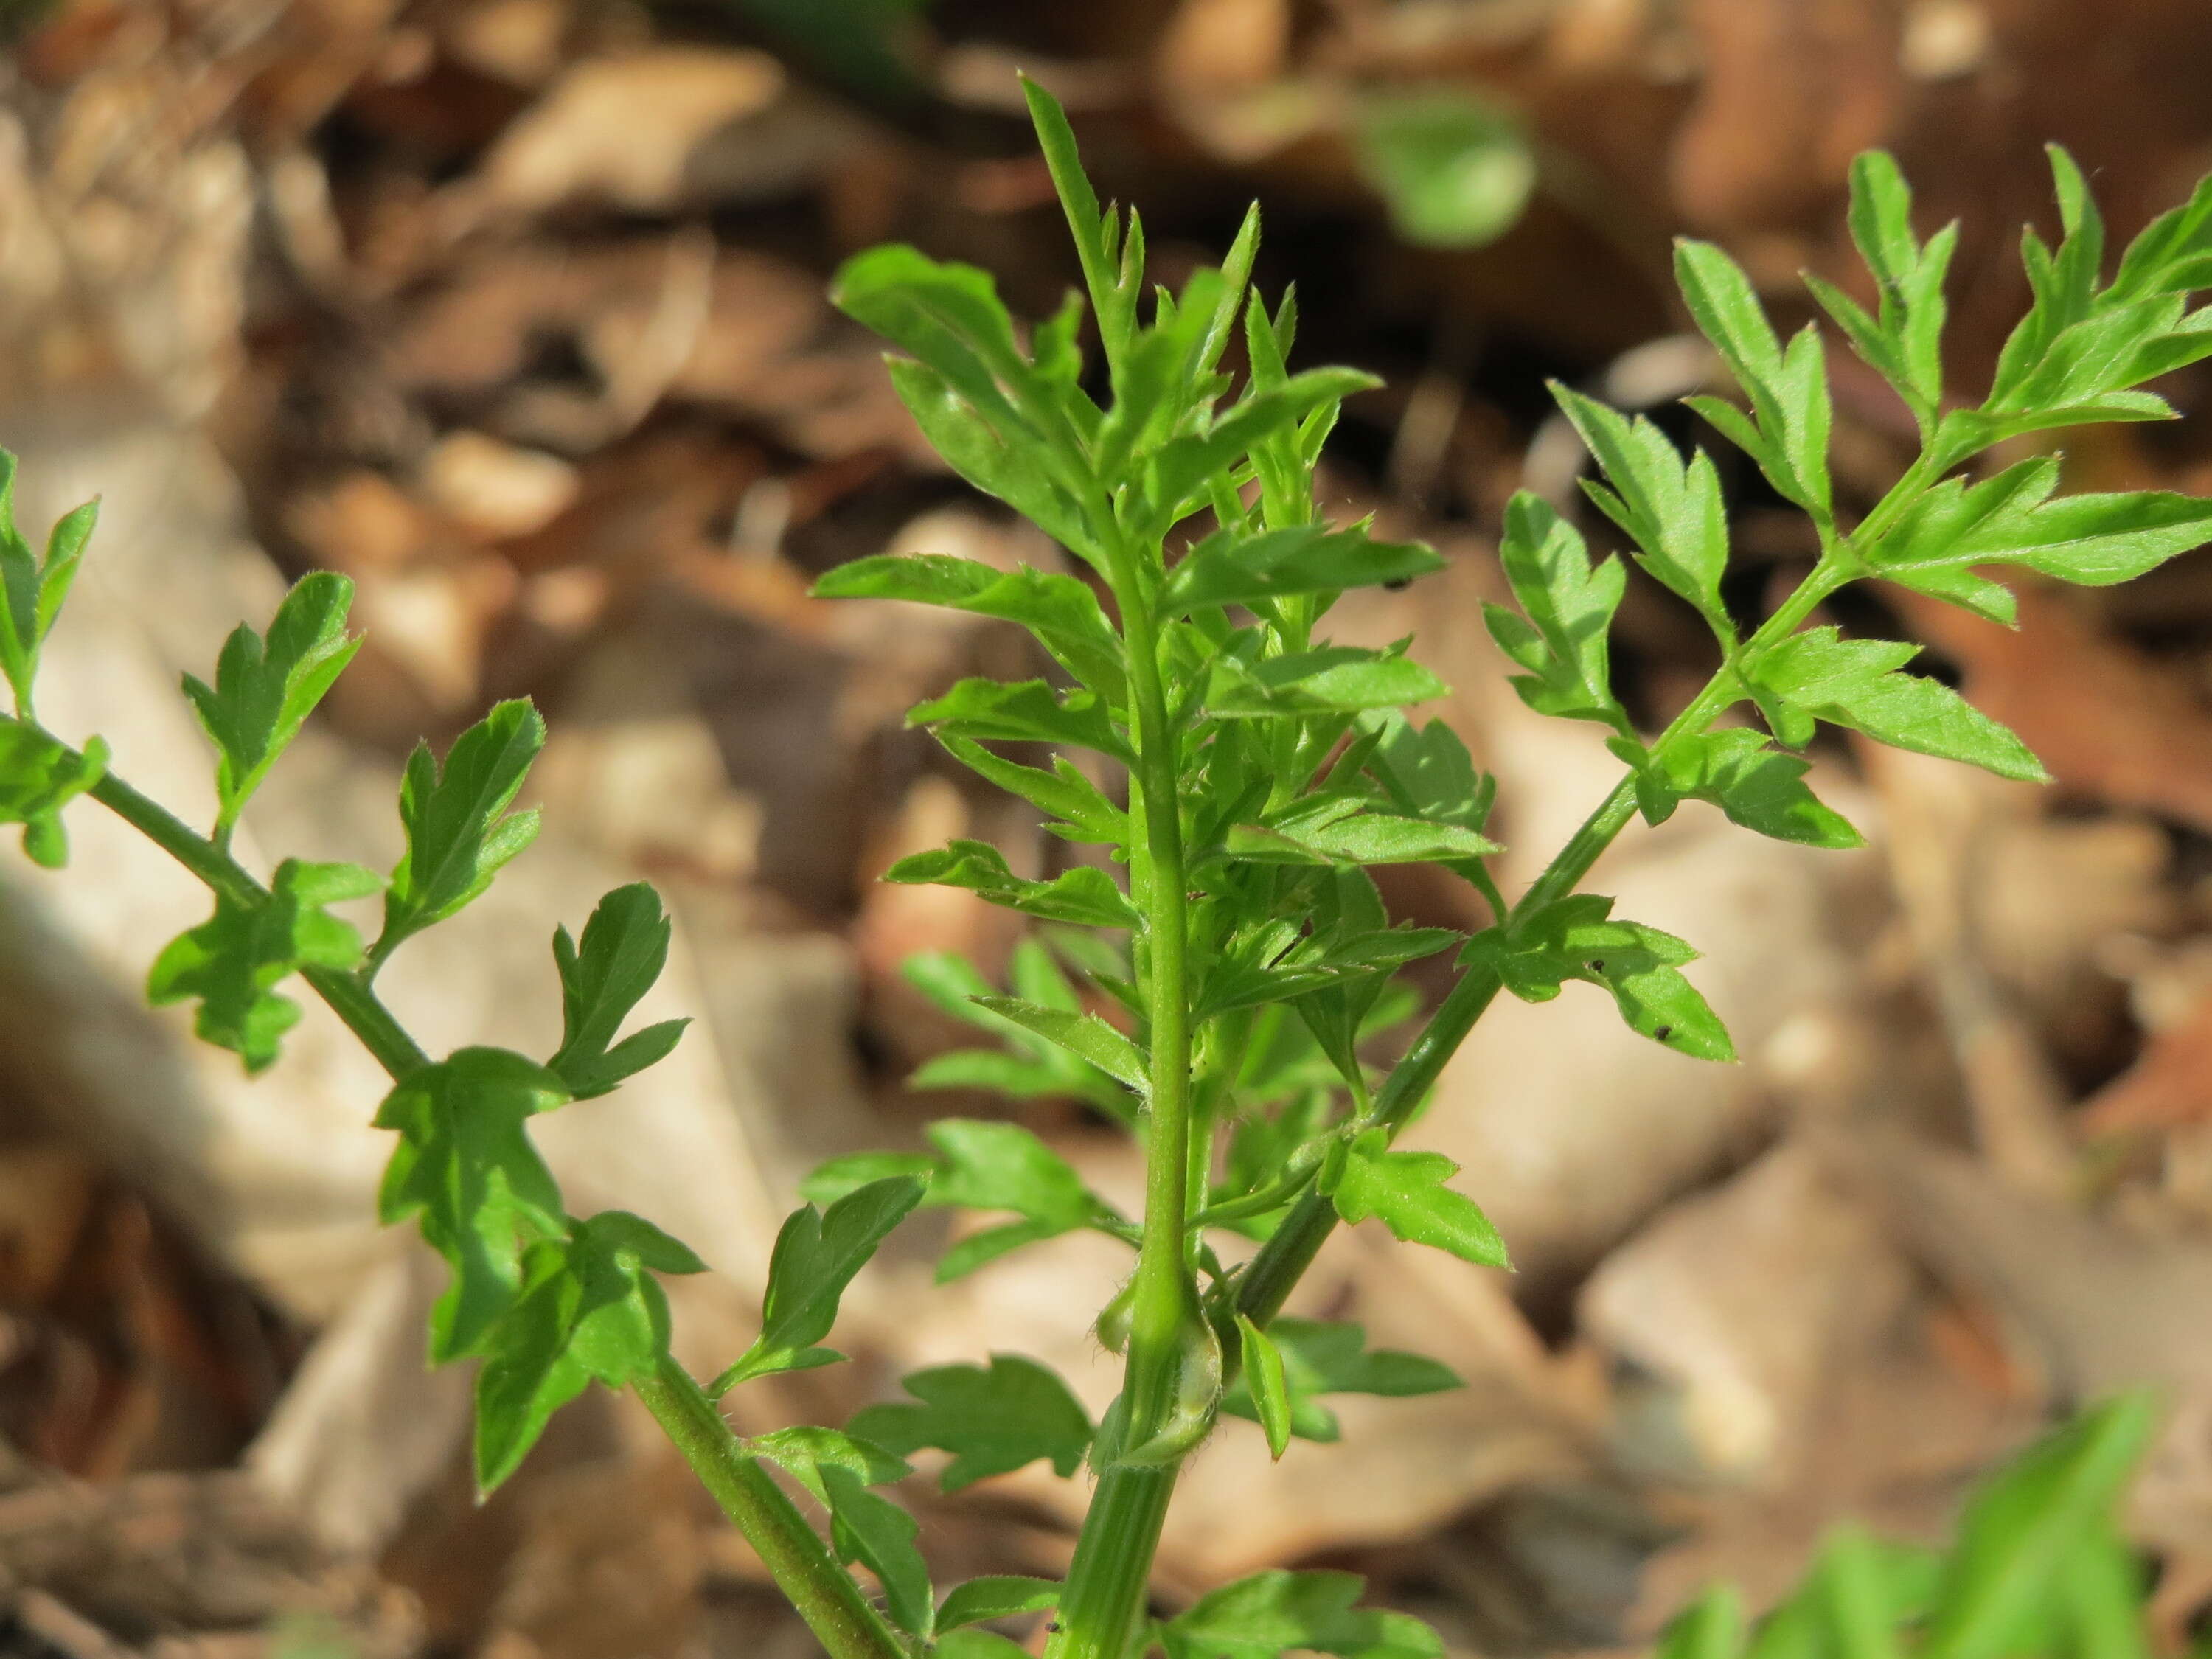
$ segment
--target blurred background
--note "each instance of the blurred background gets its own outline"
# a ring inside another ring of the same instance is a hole
[[[406,949],[383,982],[426,1043],[549,1046],[559,1020],[547,936],[618,881],[651,877],[679,917],[678,960],[647,1012],[696,1017],[677,1057],[618,1094],[544,1121],[572,1206],[635,1208],[690,1241],[719,1271],[675,1287],[683,1355],[708,1371],[743,1347],[774,1228],[810,1164],[991,1103],[903,1092],[903,1075],[959,1035],[897,972],[917,949],[1005,963],[1016,920],[959,891],[875,884],[892,859],[965,834],[1045,860],[1032,813],[959,773],[900,716],[960,673],[1023,672],[1025,636],[971,617],[805,597],[829,564],[902,549],[1049,565],[1054,550],[932,460],[862,337],[822,298],[837,259],[886,238],[988,266],[1025,315],[1054,306],[1073,265],[1018,106],[1017,65],[1066,100],[1103,194],[1141,203],[1164,279],[1223,250],[1248,199],[1265,204],[1262,284],[1300,292],[1300,356],[1388,375],[1348,409],[1325,472],[1330,509],[1436,542],[1448,573],[1343,607],[1340,637],[1402,635],[1456,688],[1443,712],[1500,779],[1507,890],[1538,867],[1615,775],[1597,737],[1522,711],[1479,624],[1503,502],[1524,485],[1569,507],[1586,459],[1543,391],[1555,376],[1712,443],[1674,399],[1723,382],[1667,280],[1670,234],[1722,240],[1796,325],[1808,267],[1865,294],[1841,223],[1849,156],[1889,145],[1920,191],[1922,228],[1962,217],[1948,369],[1975,396],[2025,299],[2017,232],[2051,220],[2043,143],[2070,145],[2124,236],[2212,168],[2212,14],[2197,0],[4,0],[0,76],[0,441],[22,453],[26,526],[99,492],[102,528],[50,659],[41,711],[64,734],[104,733],[135,783],[204,822],[207,763],[175,682],[310,567],[353,576],[369,644],[241,832],[241,850],[391,862],[397,765],[420,733],[442,743],[497,696],[537,697],[554,733],[532,786],[549,831],[466,916]],[[1595,880],[1633,916],[1688,936],[1745,1063],[1703,1066],[1631,1036],[1595,990],[1497,1011],[1447,1075],[1424,1127],[1512,1243],[1515,1277],[1340,1232],[1296,1304],[1450,1363],[1469,1386],[1423,1400],[1343,1401],[1346,1441],[1270,1465],[1256,1429],[1232,1422],[1190,1469],[1160,1564],[1170,1601],[1267,1565],[1351,1566],[1468,1655],[1630,1652],[1710,1577],[1775,1595],[1837,1517],[1929,1535],[1979,1472],[2072,1403],[2148,1380],[2173,1406],[2129,1524],[2158,1560],[2157,1638],[2178,1650],[2212,1594],[2212,554],[2118,591],[2025,593],[2016,634],[1885,589],[1838,603],[1837,621],[1902,631],[2046,758],[2049,790],[1833,742],[1814,779],[1873,843],[1843,855],[1756,839],[1698,806],[1626,838]],[[81,805],[68,878],[0,857],[0,1651],[48,1658],[802,1658],[811,1644],[636,1413],[602,1391],[564,1413],[518,1480],[478,1507],[464,1474],[467,1378],[423,1372],[422,1319],[439,1279],[410,1238],[374,1227],[375,1071],[318,1009],[259,1084],[137,1003],[146,963],[205,902],[151,848]],[[921,1226],[848,1299],[839,1339],[858,1363],[757,1384],[735,1402],[741,1428],[842,1419],[916,1364],[1012,1351],[1054,1362],[1100,1407],[1115,1377],[1082,1324],[1122,1267],[1115,1246],[1063,1238],[937,1291]],[[1034,1469],[949,1502],[912,1490],[938,1576],[1062,1568],[1083,1490]],[[2066,434],[2072,487],[2212,489],[2212,421]],[[1637,576],[1616,652],[1638,717],[1661,723],[1711,669],[1695,619]],[[1834,349],[1838,492],[1863,507],[1908,459],[1911,423],[1869,370]],[[1807,526],[1727,453],[1741,598],[1790,580],[1814,551]],[[1128,1150],[1069,1103],[1025,1118],[1109,1194],[1137,1182]],[[1480,926],[1473,894],[1419,870],[1389,872],[1392,904],[1427,924]],[[2192,416],[2212,392],[2202,370],[2162,389]]]

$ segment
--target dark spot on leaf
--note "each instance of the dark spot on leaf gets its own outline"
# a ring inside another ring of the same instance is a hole
[[[1380,585],[1387,591],[1395,592],[1403,591],[1410,586],[1412,579],[1407,577],[1388,580]]]
[[[1602,973],[1606,965],[1601,958],[1592,958],[1588,965],[1592,971]]]
[[[1663,1042],[1670,1037],[1672,1033],[1672,1025],[1662,1024],[1656,1028],[1653,1034],[1656,1039]]]

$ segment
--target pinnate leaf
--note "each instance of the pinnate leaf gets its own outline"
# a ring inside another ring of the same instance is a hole
[[[362,638],[344,631],[355,584],[336,573],[313,572],[303,577],[287,592],[264,638],[242,623],[228,637],[218,658],[214,686],[187,674],[183,684],[204,728],[217,747],[218,823],[228,827],[356,652]]]
[[[69,749],[36,726],[0,716],[0,824],[22,824],[22,843],[27,857],[45,868],[60,868],[67,862],[68,843],[60,813],[71,800],[95,787],[106,775],[110,753],[100,738],[89,738],[81,751]]]
[[[1249,662],[1231,655],[1218,659],[1205,698],[1207,711],[1217,717],[1297,717],[1397,707],[1443,696],[1448,689],[1431,671],[1403,657],[1347,647],[1325,647]]]
[[[1349,1659],[1442,1659],[1444,1650],[1434,1630],[1408,1615],[1356,1607],[1364,1581],[1349,1572],[1273,1570],[1217,1589],[1156,1630],[1170,1659],[1278,1659],[1289,1650],[1310,1651]]]
[[[1746,274],[1725,252],[1711,244],[1684,239],[1676,243],[1675,270],[1678,284],[1698,328],[1720,353],[1752,402],[1755,425],[1731,406],[1711,398],[1690,401],[1753,459],[1777,489],[1825,524],[1832,517],[1826,454],[1832,417],[1822,344],[1817,329],[1809,324],[1783,349]]]
[[[324,907],[378,892],[382,878],[359,866],[286,860],[278,867],[267,895],[248,905],[219,894],[212,919],[179,935],[160,954],[149,973],[146,996],[155,1006],[199,998],[194,1030],[202,1039],[240,1054],[248,1073],[258,1073],[277,1059],[281,1039],[301,1018],[300,1005],[273,988],[304,966],[347,970],[359,965],[364,948],[357,929]]]
[[[553,947],[562,991],[563,1037],[548,1066],[565,1080],[574,1099],[604,1095],[626,1079],[655,1063],[673,1048],[690,1020],[679,1018],[659,1022],[617,1042],[614,1035],[639,1001],[658,980],[666,961],[673,931],[656,890],[642,881],[615,890],[602,898],[585,927],[580,945],[562,926],[556,930]]]
[[[688,1248],[637,1216],[611,1212],[571,1223],[568,1237],[535,1243],[525,1255],[522,1292],[491,1332],[477,1382],[476,1474],[479,1491],[489,1493],[511,1474],[556,1411],[594,1380],[617,1389],[653,1373],[668,1352],[670,1319],[666,1297],[652,1273],[703,1273],[705,1265]]]
[[[544,743],[544,721],[526,700],[499,703],[453,743],[441,766],[424,744],[410,754],[403,779],[399,809],[409,844],[386,890],[383,933],[372,951],[371,964],[380,963],[404,939],[458,912],[488,887],[498,872],[535,838],[538,811],[508,811],[531,765]]]
[[[834,1363],[844,1356],[816,1346],[834,1324],[842,1291],[895,1226],[923,1199],[924,1183],[908,1176],[894,1176],[868,1182],[820,1210],[811,1204],[793,1213],[783,1224],[772,1254],[760,1334],[746,1352],[708,1389],[717,1397],[741,1382],[760,1376]]]
[[[902,1456],[927,1446],[953,1454],[940,1482],[947,1493],[1044,1458],[1063,1479],[1076,1472],[1091,1440],[1092,1425],[1080,1403],[1055,1373],[1028,1358],[996,1353],[988,1366],[947,1365],[911,1373],[903,1384],[915,1401],[869,1407],[852,1419],[852,1431]]]
[[[379,1195],[379,1218],[387,1226],[416,1216],[424,1237],[451,1264],[453,1278],[432,1313],[431,1358],[438,1364],[475,1352],[520,1291],[524,1249],[536,1241],[562,1238],[567,1231],[558,1186],[526,1136],[526,1120],[569,1098],[559,1076],[518,1054],[480,1047],[464,1048],[408,1076],[388,1093],[374,1117],[375,1127],[398,1132],[399,1139],[385,1171]]]
[[[1477,1265],[1504,1267],[1510,1266],[1503,1239],[1474,1201],[1443,1185],[1460,1166],[1441,1153],[1389,1151],[1384,1132],[1376,1128],[1333,1149],[1323,1171],[1322,1184],[1340,1215],[1350,1224],[1376,1217],[1401,1240],[1438,1248]]]
[[[998,849],[988,842],[962,838],[945,848],[906,857],[885,871],[883,879],[892,883],[945,885],[973,890],[989,902],[1046,920],[1089,927],[1128,928],[1139,927],[1142,919],[1109,874],[1093,866],[1079,866],[1047,882],[1015,877]]]
[[[2039,762],[2014,734],[1936,680],[1900,671],[1920,650],[1909,643],[1842,639],[1832,625],[1793,635],[1756,659],[1749,670],[1754,692],[1781,740],[1796,747],[1809,738],[1814,717],[1850,727],[1891,746],[1975,764],[2003,777],[2039,782],[2047,777]]]

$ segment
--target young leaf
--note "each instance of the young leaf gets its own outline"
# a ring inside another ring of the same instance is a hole
[[[947,1594],[937,1613],[936,1628],[942,1633],[961,1626],[995,1620],[1053,1607],[1060,1597],[1061,1587],[1060,1582],[1024,1576],[1005,1575],[980,1577],[957,1587]]]
[[[1729,556],[1728,530],[1717,472],[1702,452],[1686,465],[1672,441],[1647,417],[1631,421],[1604,404],[1555,383],[1552,392],[1605,471],[1611,488],[1585,479],[1583,488],[1594,501],[1638,544],[1643,565],[1654,577],[1698,609],[1726,644],[1735,636],[1718,587]]]
[[[513,1473],[556,1410],[581,1392],[592,1379],[617,1389],[653,1373],[667,1352],[670,1320],[665,1292],[650,1274],[702,1273],[706,1267],[688,1248],[641,1218],[617,1211],[571,1223],[569,1237],[534,1243],[526,1255],[521,1294],[491,1333],[477,1382],[476,1474],[479,1492],[489,1493]]]
[[[758,1376],[834,1363],[844,1356],[814,1345],[830,1332],[843,1291],[891,1231],[923,1199],[924,1183],[910,1176],[896,1176],[869,1182],[821,1210],[809,1204],[786,1219],[772,1254],[760,1334],[745,1353],[708,1389],[714,1397]]]
[[[1334,530],[1321,525],[1301,525],[1251,533],[1224,529],[1200,542],[1170,573],[1161,599],[1164,611],[1185,611],[1198,605],[1253,605],[1279,598],[1313,593],[1334,594],[1356,586],[1398,583],[1443,568],[1445,562],[1425,544],[1380,543],[1371,540],[1364,528]]]
[[[1805,279],[1820,304],[1844,331],[1860,356],[1883,375],[1913,412],[1924,440],[1931,435],[1943,387],[1940,343],[1948,311],[1942,288],[1957,242],[1957,226],[1946,226],[1922,246],[1911,228],[1911,195],[1893,157],[1875,149],[1859,155],[1851,164],[1849,223],[1855,243],[1875,281],[1879,312],[1874,317],[1834,286],[1808,272]]]
[[[1045,1007],[1018,999],[992,995],[974,997],[975,1005],[1061,1047],[1141,1095],[1149,1088],[1145,1057],[1135,1043],[1094,1014],[1076,1014],[1064,1010]]]
[[[377,893],[383,879],[359,866],[286,860],[279,866],[266,897],[248,907],[218,894],[213,918],[173,939],[152,965],[146,990],[149,1002],[157,1006],[200,998],[194,1030],[202,1039],[240,1054],[248,1073],[258,1073],[277,1059],[281,1038],[301,1018],[299,1005],[273,988],[304,966],[347,970],[360,964],[363,943],[353,925],[328,914],[325,905]]]
[[[1431,1245],[1480,1266],[1510,1267],[1503,1239],[1474,1202],[1443,1185],[1460,1166],[1440,1153],[1392,1152],[1382,1130],[1372,1129],[1334,1151],[1322,1176],[1323,1188],[1345,1221],[1352,1224],[1376,1216],[1401,1241]]]
[[[86,503],[65,515],[52,526],[43,558],[35,556],[15,526],[14,498],[16,457],[0,448],[0,668],[13,692],[16,714],[27,721],[32,716],[33,684],[41,645],[57,618],[81,562],[97,516],[98,501]]]
[[[833,1543],[840,1561],[861,1563],[875,1574],[884,1591],[886,1612],[898,1627],[926,1639],[931,1633],[935,1610],[927,1567],[915,1543],[919,1524],[904,1508],[867,1490],[860,1476],[840,1464],[824,1464],[817,1467],[831,1511]]]
[[[1170,1659],[1274,1659],[1291,1650],[1337,1656],[1339,1659],[1441,1659],[1445,1649],[1434,1631],[1408,1615],[1355,1607],[1364,1585],[1360,1577],[1346,1572],[1273,1570],[1216,1589],[1156,1631]]]
[[[2038,782],[2047,778],[2039,763],[2014,734],[1936,680],[1899,672],[1921,648],[1907,643],[1842,639],[1832,625],[1794,634],[1754,659],[1748,675],[1782,741],[1796,747],[1809,738],[1813,717],[1850,726],[1892,746],[1975,764],[2003,777]]]
[[[1568,979],[1601,985],[1611,992],[1626,1023],[1641,1034],[1694,1058],[1731,1061],[1736,1057],[1724,1026],[1678,969],[1698,955],[1681,939],[1655,928],[1610,918],[1612,898],[1582,893],[1555,902],[1525,917],[1474,936],[1462,954],[1462,962],[1497,972],[1504,988],[1526,1001],[1546,1001],[1556,997]]]
[[[864,325],[892,341],[939,374],[1009,443],[1039,441],[1036,428],[1017,404],[1030,400],[1035,372],[1021,352],[991,274],[970,265],[935,261],[904,245],[885,245],[854,255],[841,266],[831,283],[831,302]]]
[[[95,787],[106,775],[110,752],[101,738],[90,738],[81,751],[73,751],[34,726],[0,716],[0,824],[22,824],[22,844],[27,856],[44,868],[58,869],[67,862],[68,842],[59,815],[71,800]]]
[[[1406,659],[1350,647],[1327,647],[1248,662],[1227,655],[1218,659],[1205,697],[1206,709],[1215,717],[1297,717],[1396,707],[1444,695],[1448,689],[1431,671]]]
[[[1050,921],[1099,927],[1133,928],[1141,926],[1142,918],[1109,875],[1094,866],[1080,866],[1065,872],[1048,883],[1014,877],[1000,850],[988,842],[961,838],[942,849],[908,856],[892,866],[881,878],[891,883],[944,885],[970,890],[991,902]]]
[[[673,931],[655,890],[642,881],[612,890],[602,899],[585,927],[580,947],[563,926],[556,929],[553,947],[562,993],[563,1034],[562,1043],[547,1065],[566,1082],[574,1098],[586,1099],[607,1093],[623,1080],[655,1063],[674,1048],[690,1020],[681,1018],[657,1023],[617,1043],[614,1036],[637,1003],[657,981],[665,963]]]
[[[1273,1459],[1280,1461],[1292,1433],[1292,1404],[1282,1354],[1267,1334],[1240,1310],[1235,1318],[1242,1345],[1243,1377],[1249,1405],[1266,1437]]]
[[[566,1235],[559,1188],[524,1130],[528,1117],[563,1103],[569,1097],[559,1076],[517,1054],[480,1047],[465,1048],[407,1077],[386,1097],[373,1121],[400,1135],[379,1189],[379,1218],[387,1226],[416,1215],[424,1238],[453,1266],[453,1279],[433,1311],[430,1352],[434,1364],[474,1352],[520,1290],[525,1246]]]
[[[799,1425],[754,1437],[746,1441],[748,1449],[776,1463],[826,1506],[830,1501],[821,1471],[825,1467],[839,1467],[852,1473],[864,1486],[879,1486],[906,1478],[913,1473],[910,1464],[879,1446],[850,1434],[823,1427]]]
[[[1424,1356],[1392,1350],[1366,1350],[1364,1329],[1359,1325],[1277,1317],[1266,1332],[1282,1359],[1291,1434],[1319,1443],[1334,1443],[1340,1435],[1335,1414],[1317,1402],[1319,1395],[1355,1393],[1386,1397],[1409,1397],[1455,1389],[1465,1384],[1448,1366]],[[1251,1392],[1241,1377],[1224,1396],[1224,1412],[1259,1421]]]
[[[939,732],[939,741],[956,758],[1000,788],[1027,799],[1060,821],[1045,824],[1048,831],[1072,840],[1125,845],[1130,836],[1129,818],[1063,756],[1054,756],[1050,773],[1004,759],[970,739]]]
[[[1121,645],[1091,587],[1073,575],[1041,573],[1024,566],[1011,573],[974,560],[940,555],[868,556],[834,568],[817,581],[812,593],[819,598],[878,598],[934,605],[1021,623],[1081,681],[1118,706],[1127,702]]]
[[[182,683],[203,726],[217,748],[218,840],[235,823],[240,810],[358,649],[362,638],[344,632],[355,584],[334,572],[315,572],[303,577],[289,590],[270,624],[266,640],[242,623],[229,635],[218,659],[214,686],[187,674]]]
[[[1625,589],[1625,570],[1611,557],[1592,568],[1583,538],[1540,498],[1522,490],[1509,502],[1500,557],[1523,615],[1485,602],[1485,619],[1498,646],[1526,672],[1511,681],[1526,704],[1540,713],[1599,720],[1626,730],[1627,721],[1609,687],[1608,629]]]
[[[868,1407],[852,1419],[852,1431],[902,1456],[928,1446],[953,1454],[940,1479],[946,1493],[1044,1458],[1063,1479],[1074,1474],[1091,1442],[1092,1425],[1082,1406],[1056,1374],[1031,1360],[996,1353],[988,1368],[951,1364],[911,1373],[903,1384],[918,1403],[903,1402]]]
[[[458,912],[488,887],[496,873],[535,837],[539,819],[537,808],[514,814],[508,810],[545,738],[544,720],[526,701],[501,702],[455,741],[441,766],[425,744],[414,750],[404,769],[399,808],[409,845],[386,889],[383,931],[370,955],[374,968],[409,936]]]
[[[906,717],[908,726],[934,725],[941,734],[988,740],[1041,742],[1089,748],[1130,763],[1134,758],[1124,738],[1113,724],[1105,703],[1094,693],[1078,690],[1059,697],[1042,679],[1010,684],[970,678],[958,682],[942,697],[914,708]]]
[[[1718,805],[1733,823],[1777,839],[1832,849],[1863,846],[1863,839],[1846,820],[1820,802],[1802,781],[1808,763],[1771,748],[1765,735],[1746,728],[1729,728],[1701,733],[1684,733],[1649,753],[1632,739],[1614,738],[1608,744],[1634,769],[1638,806],[1649,823],[1663,823],[1682,799],[1700,799]]]
[[[1030,445],[1011,446],[961,394],[948,378],[921,362],[895,358],[886,365],[895,390],[933,448],[961,477],[982,492],[1005,502],[1073,552],[1090,558],[1091,531],[1077,498],[1048,470],[1036,465]]]

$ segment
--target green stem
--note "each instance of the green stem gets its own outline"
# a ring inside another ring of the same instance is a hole
[[[790,1499],[737,1438],[694,1377],[665,1355],[654,1373],[635,1382],[632,1388],[723,1510],[757,1553],[777,1585],[833,1659],[911,1659],[908,1650]]]
[[[1137,749],[1131,804],[1141,823],[1146,1006],[1150,1045],[1146,1200],[1129,1328],[1120,1443],[1129,1448],[1155,1438],[1174,1417],[1201,1313],[1187,1252],[1192,1175],[1192,1066],[1187,872],[1182,832],[1177,734],[1170,723],[1161,678],[1155,624],[1131,568],[1135,561],[1124,560],[1120,588]],[[1057,1659],[1121,1659],[1142,1613],[1151,1565],[1174,1483],[1176,1463],[1107,1467],[1082,1529],[1060,1609],[1060,1629],[1048,1650]]]
[[[737,1440],[696,1381],[665,1355],[656,1375],[635,1383],[635,1390],[698,1476],[766,1565],[779,1586],[834,1659],[909,1659],[907,1650],[785,1494]],[[91,788],[91,795],[167,852],[222,898],[248,907],[266,899],[268,890],[214,842],[200,836],[164,807],[111,774]],[[396,1082],[432,1061],[371,990],[362,973],[310,968],[302,975]]]

